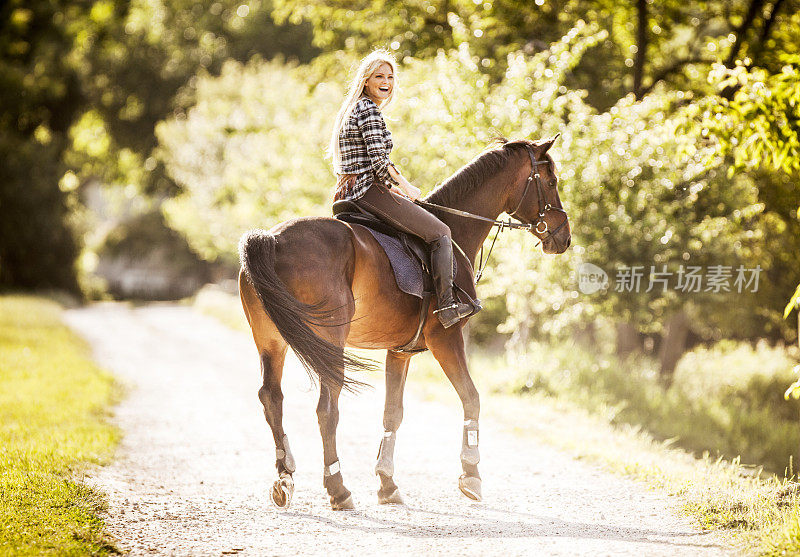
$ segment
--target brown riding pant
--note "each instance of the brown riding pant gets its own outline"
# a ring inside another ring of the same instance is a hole
[[[363,196],[353,201],[358,205],[395,228],[422,238],[426,243],[430,243],[444,236],[452,237],[448,226],[431,213],[403,196],[390,192],[387,188],[373,183]]]

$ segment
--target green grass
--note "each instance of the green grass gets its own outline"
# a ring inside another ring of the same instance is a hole
[[[113,379],[90,362],[88,347],[59,321],[61,307],[55,302],[37,297],[0,295],[0,555],[104,555],[116,552],[104,537],[102,520],[97,516],[105,504],[102,494],[82,484],[79,479],[87,463],[103,463],[118,440],[118,432],[105,421],[105,413],[115,394]]]

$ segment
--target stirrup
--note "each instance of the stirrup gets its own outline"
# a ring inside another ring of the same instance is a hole
[[[454,303],[445,307],[433,311],[445,329],[457,324],[461,319],[469,316],[474,313],[474,309],[471,305],[458,302],[454,302]]]

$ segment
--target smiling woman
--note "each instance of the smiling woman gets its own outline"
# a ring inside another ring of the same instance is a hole
[[[381,104],[390,98],[393,93],[394,77],[392,66],[388,63],[384,62],[379,66],[367,80],[364,87],[364,94],[377,101]]]
[[[446,329],[474,313],[477,306],[460,302],[453,294],[453,259],[452,236],[449,227],[428,211],[413,202],[421,192],[405,178],[388,158],[393,146],[391,135],[386,127],[381,111],[393,98],[395,85],[396,64],[390,53],[377,49],[362,60],[348,93],[337,116],[331,139],[334,171],[338,177],[335,199],[353,202],[363,211],[374,215],[393,228],[420,238],[428,245],[438,308],[434,313]]]

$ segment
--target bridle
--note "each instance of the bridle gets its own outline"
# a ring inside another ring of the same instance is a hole
[[[542,241],[558,232],[567,222],[566,217],[562,222],[554,231],[548,233],[548,226],[544,217],[548,211],[558,211],[567,214],[562,208],[554,207],[548,203],[544,203],[545,197],[540,174],[537,167],[541,165],[550,165],[549,161],[536,161],[531,148],[527,145],[526,147],[531,163],[531,171],[527,179],[521,198],[515,209],[508,214],[514,218],[523,205],[531,183],[535,179],[536,184],[537,198],[539,210],[538,219],[534,227],[535,232],[540,235],[549,234]],[[544,226],[540,231],[540,226]]]
[[[554,231],[549,231],[545,216],[548,211],[558,211],[567,214],[563,209],[544,202],[545,197],[538,166],[543,165],[550,165],[549,161],[537,161],[530,146],[525,145],[531,162],[531,170],[524,187],[522,195],[515,209],[508,214],[512,217],[516,217],[516,213],[521,209],[531,184],[535,179],[539,212],[536,224],[520,222],[496,220],[456,209],[419,200],[414,201],[419,205],[428,208],[442,211],[464,217],[491,223],[493,227],[498,227],[484,262],[483,257],[483,245],[480,249],[479,267],[476,274],[475,283],[477,284],[489,259],[497,238],[504,228],[534,231],[539,235],[548,234],[540,239],[540,243],[551,237],[558,247],[558,242],[554,235],[569,221],[566,217]]]

